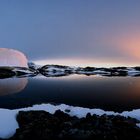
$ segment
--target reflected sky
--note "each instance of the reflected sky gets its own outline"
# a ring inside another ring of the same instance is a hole
[[[10,109],[21,108],[34,105],[35,104],[49,103],[60,104],[62,103],[70,105],[77,106],[92,108],[100,108],[106,110],[116,111],[120,111],[136,109],[140,108],[140,77],[105,77],[97,76],[75,75],[71,75],[64,77],[44,77],[46,78],[39,77],[29,78],[27,83],[27,79],[17,79],[15,82],[15,79],[8,79],[0,81],[0,94],[1,92],[0,101],[0,108],[8,108]]]

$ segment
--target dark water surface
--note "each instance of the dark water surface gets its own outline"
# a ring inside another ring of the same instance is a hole
[[[63,77],[48,77],[39,76],[32,78],[23,78],[1,79],[0,82],[0,108],[5,108],[12,109],[30,106],[35,104],[48,103],[55,103],[57,104],[62,103],[70,105],[77,106],[93,108],[100,108],[105,110],[118,111],[130,110],[140,108],[140,77],[107,77],[95,76],[75,75]]]

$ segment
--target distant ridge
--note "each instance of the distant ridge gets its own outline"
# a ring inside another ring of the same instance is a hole
[[[17,77],[24,77],[35,76],[39,74],[41,74],[45,76],[46,77],[55,77],[68,76],[73,74],[84,75],[90,76],[91,75],[105,76],[112,77],[116,76],[120,77],[127,76],[136,77],[140,76],[140,67],[117,67],[107,68],[101,67],[103,68],[89,67],[91,66],[85,67],[74,67],[59,65],[49,65],[39,66],[31,62],[29,62],[28,65],[29,68],[21,67],[0,67],[0,78]]]

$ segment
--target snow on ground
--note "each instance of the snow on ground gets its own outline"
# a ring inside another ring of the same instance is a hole
[[[95,114],[100,116],[104,114],[109,115],[121,115],[125,117],[129,117],[127,116],[134,118],[138,120],[140,120],[140,109],[135,110],[131,111],[125,111],[121,113],[116,113],[112,111],[106,111],[99,109],[92,109],[80,107],[76,107],[63,104],[57,105],[46,104],[42,104],[40,105],[35,105],[31,107],[19,109],[12,110],[6,109],[0,109],[0,138],[9,138],[13,136],[16,131],[17,128],[19,127],[17,122],[16,119],[16,115],[17,115],[19,111],[23,111],[38,110],[43,110],[48,112],[52,114],[54,114],[56,110],[60,110],[70,115],[71,116],[76,116],[80,118],[84,117],[88,114],[87,113]],[[138,124],[136,125],[140,127],[140,124]]]

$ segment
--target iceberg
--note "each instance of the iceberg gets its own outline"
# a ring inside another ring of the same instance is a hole
[[[21,52],[16,50],[5,48],[0,48],[0,66],[9,66],[24,67],[28,67],[28,61],[26,56]]]

